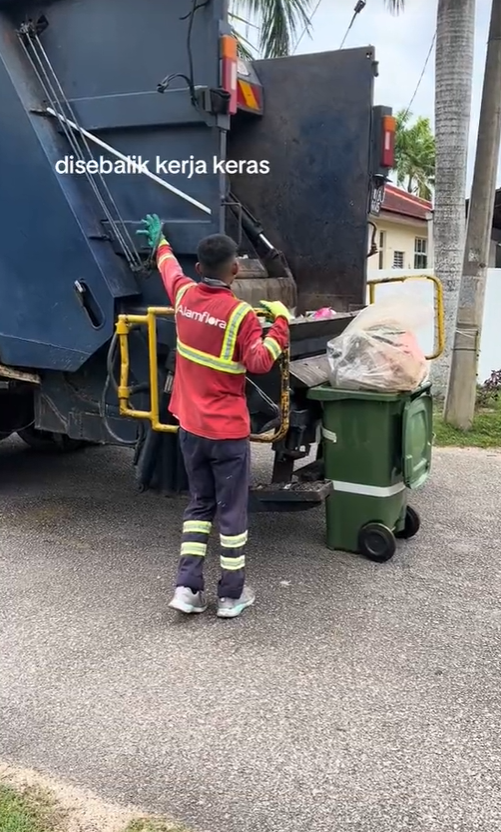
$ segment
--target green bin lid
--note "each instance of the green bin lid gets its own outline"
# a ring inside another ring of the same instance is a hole
[[[431,387],[431,383],[427,382],[412,392],[394,393],[388,393],[376,391],[354,390],[337,388],[333,388],[329,385],[325,384],[309,389],[307,395],[309,399],[321,401],[336,401],[350,399],[373,401],[391,402],[411,398],[421,394]]]

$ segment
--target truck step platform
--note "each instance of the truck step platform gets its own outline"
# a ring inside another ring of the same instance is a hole
[[[317,507],[333,492],[332,481],[321,480],[312,482],[275,483],[263,485],[258,485],[251,488],[249,495],[249,511],[256,512],[303,511]]]

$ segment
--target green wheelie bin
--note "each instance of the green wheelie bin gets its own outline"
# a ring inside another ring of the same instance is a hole
[[[388,393],[338,389],[325,385],[309,389],[308,397],[321,403],[323,412],[322,427],[322,445],[325,479],[333,482],[333,492],[326,501],[327,548],[362,554],[375,562],[386,562],[396,552],[396,538],[410,538],[419,531],[420,519],[416,511],[407,504],[407,489],[415,490],[425,483],[430,473],[433,435],[431,384],[427,383],[411,393]]]

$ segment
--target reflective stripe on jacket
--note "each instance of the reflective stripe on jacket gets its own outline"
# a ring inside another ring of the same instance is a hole
[[[288,325],[285,319],[278,319],[263,340],[261,323],[249,305],[237,299],[229,287],[197,283],[184,275],[168,244],[164,242],[158,247],[157,262],[169,299],[176,311],[177,345],[176,368],[173,389],[169,409],[186,431],[212,439],[235,439],[247,437],[250,432],[250,422],[245,393],[245,373],[267,373],[288,342]]]

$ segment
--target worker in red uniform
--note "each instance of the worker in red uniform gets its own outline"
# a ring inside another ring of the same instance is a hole
[[[255,601],[255,593],[245,582],[245,547],[248,536],[247,512],[250,469],[250,420],[245,393],[246,371],[254,374],[267,373],[288,343],[290,314],[282,302],[261,302],[263,306],[275,319],[265,338],[258,317],[248,304],[237,299],[230,288],[238,272],[237,246],[228,236],[217,234],[203,239],[199,244],[197,269],[200,279],[198,283],[184,275],[163,232],[162,223],[156,215],[149,215],[143,221],[150,245],[156,252],[156,260],[168,297],[175,310],[177,338],[175,375],[169,409],[179,422],[179,439],[189,484],[190,501],[184,515],[181,549],[175,592],[169,606],[184,613],[201,613],[207,609],[203,569],[211,527],[217,513],[219,522],[221,575],[218,587],[218,617],[234,618]]]

